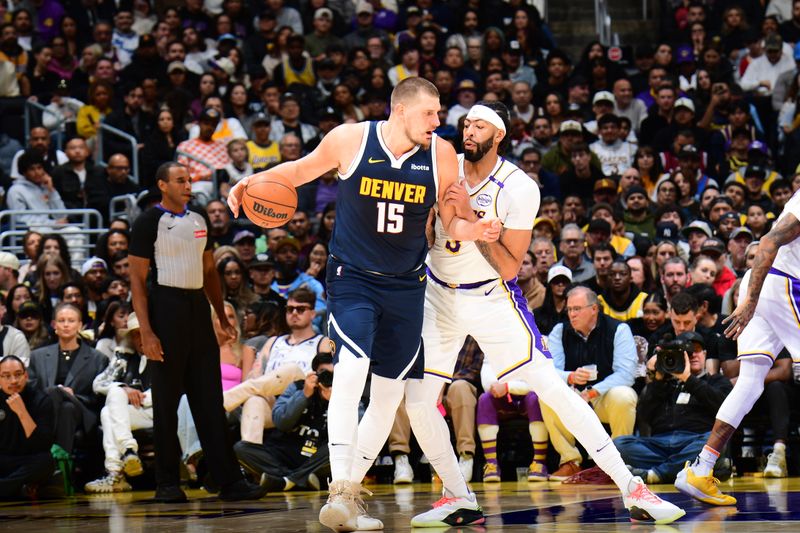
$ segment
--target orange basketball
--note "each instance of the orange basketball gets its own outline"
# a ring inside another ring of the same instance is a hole
[[[278,176],[259,173],[251,177],[242,197],[242,205],[245,215],[255,224],[264,228],[272,228],[284,225],[291,219],[297,207],[298,200],[295,188],[288,180]]]

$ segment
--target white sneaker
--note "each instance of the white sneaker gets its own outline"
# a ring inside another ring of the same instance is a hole
[[[459,457],[459,468],[466,482],[471,482],[472,477],[473,473],[474,463],[474,459],[472,455],[466,454],[461,454]]]
[[[111,493],[132,491],[132,487],[126,480],[124,475],[120,472],[116,473],[108,473],[106,476],[90,482],[86,483],[84,487],[85,492],[94,494],[103,493]]]
[[[418,528],[446,528],[452,526],[462,526],[482,524],[485,522],[485,517],[474,493],[470,494],[468,498],[456,498],[445,494],[441,499],[434,503],[432,509],[411,519],[411,526]]]
[[[640,477],[634,477],[630,483],[634,485],[632,490],[623,499],[625,507],[629,510],[632,522],[642,521],[651,522],[657,524],[668,524],[673,522],[685,515],[685,511],[671,503],[662,499],[653,493],[649,489]]]
[[[769,454],[767,464],[763,473],[765,478],[784,478],[788,476],[786,461],[785,452],[777,452],[773,451],[773,453]]]
[[[320,510],[319,519],[322,524],[338,532],[349,532],[359,530],[369,531],[374,530],[383,530],[383,522],[368,515],[366,511],[366,506],[361,497],[361,492],[371,493],[359,484],[350,482],[346,480],[331,482],[329,488],[330,494],[326,504]]]
[[[410,464],[408,456],[404,454],[398,455],[394,458],[395,467],[394,470],[394,484],[407,484],[413,482],[414,474],[413,470]]]

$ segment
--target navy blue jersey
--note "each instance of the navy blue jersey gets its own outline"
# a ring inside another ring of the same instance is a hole
[[[427,252],[425,228],[429,212],[436,201],[438,180],[436,174],[435,151],[437,138],[434,134],[430,149],[425,151],[419,145],[397,160],[386,147],[380,133],[380,122],[370,122],[357,156],[345,175],[341,175],[337,190],[336,221],[330,243],[331,253],[340,261],[362,270],[394,275],[416,271],[424,262]]]

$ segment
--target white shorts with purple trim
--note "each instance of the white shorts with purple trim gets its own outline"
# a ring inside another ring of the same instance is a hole
[[[764,282],[754,315],[738,339],[738,358],[768,358],[774,361],[784,347],[789,351],[795,363],[800,363],[800,280],[775,269],[771,269]],[[749,270],[745,275],[739,290],[740,298],[746,294],[750,278]]]
[[[507,381],[513,373],[529,364],[550,359],[550,354],[529,310],[525,299],[515,281],[505,282],[501,279],[492,280],[472,288],[460,288],[456,286],[447,286],[429,275],[426,292],[423,328],[423,339],[425,354],[425,375],[439,378],[447,382],[451,381],[458,355],[468,334],[473,337],[494,369],[498,372],[498,380]]]

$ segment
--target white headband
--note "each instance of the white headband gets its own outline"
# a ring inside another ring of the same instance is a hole
[[[491,124],[505,133],[506,129],[504,122],[497,112],[487,106],[481,105],[474,105],[469,111],[466,117],[469,120],[483,120]]]

